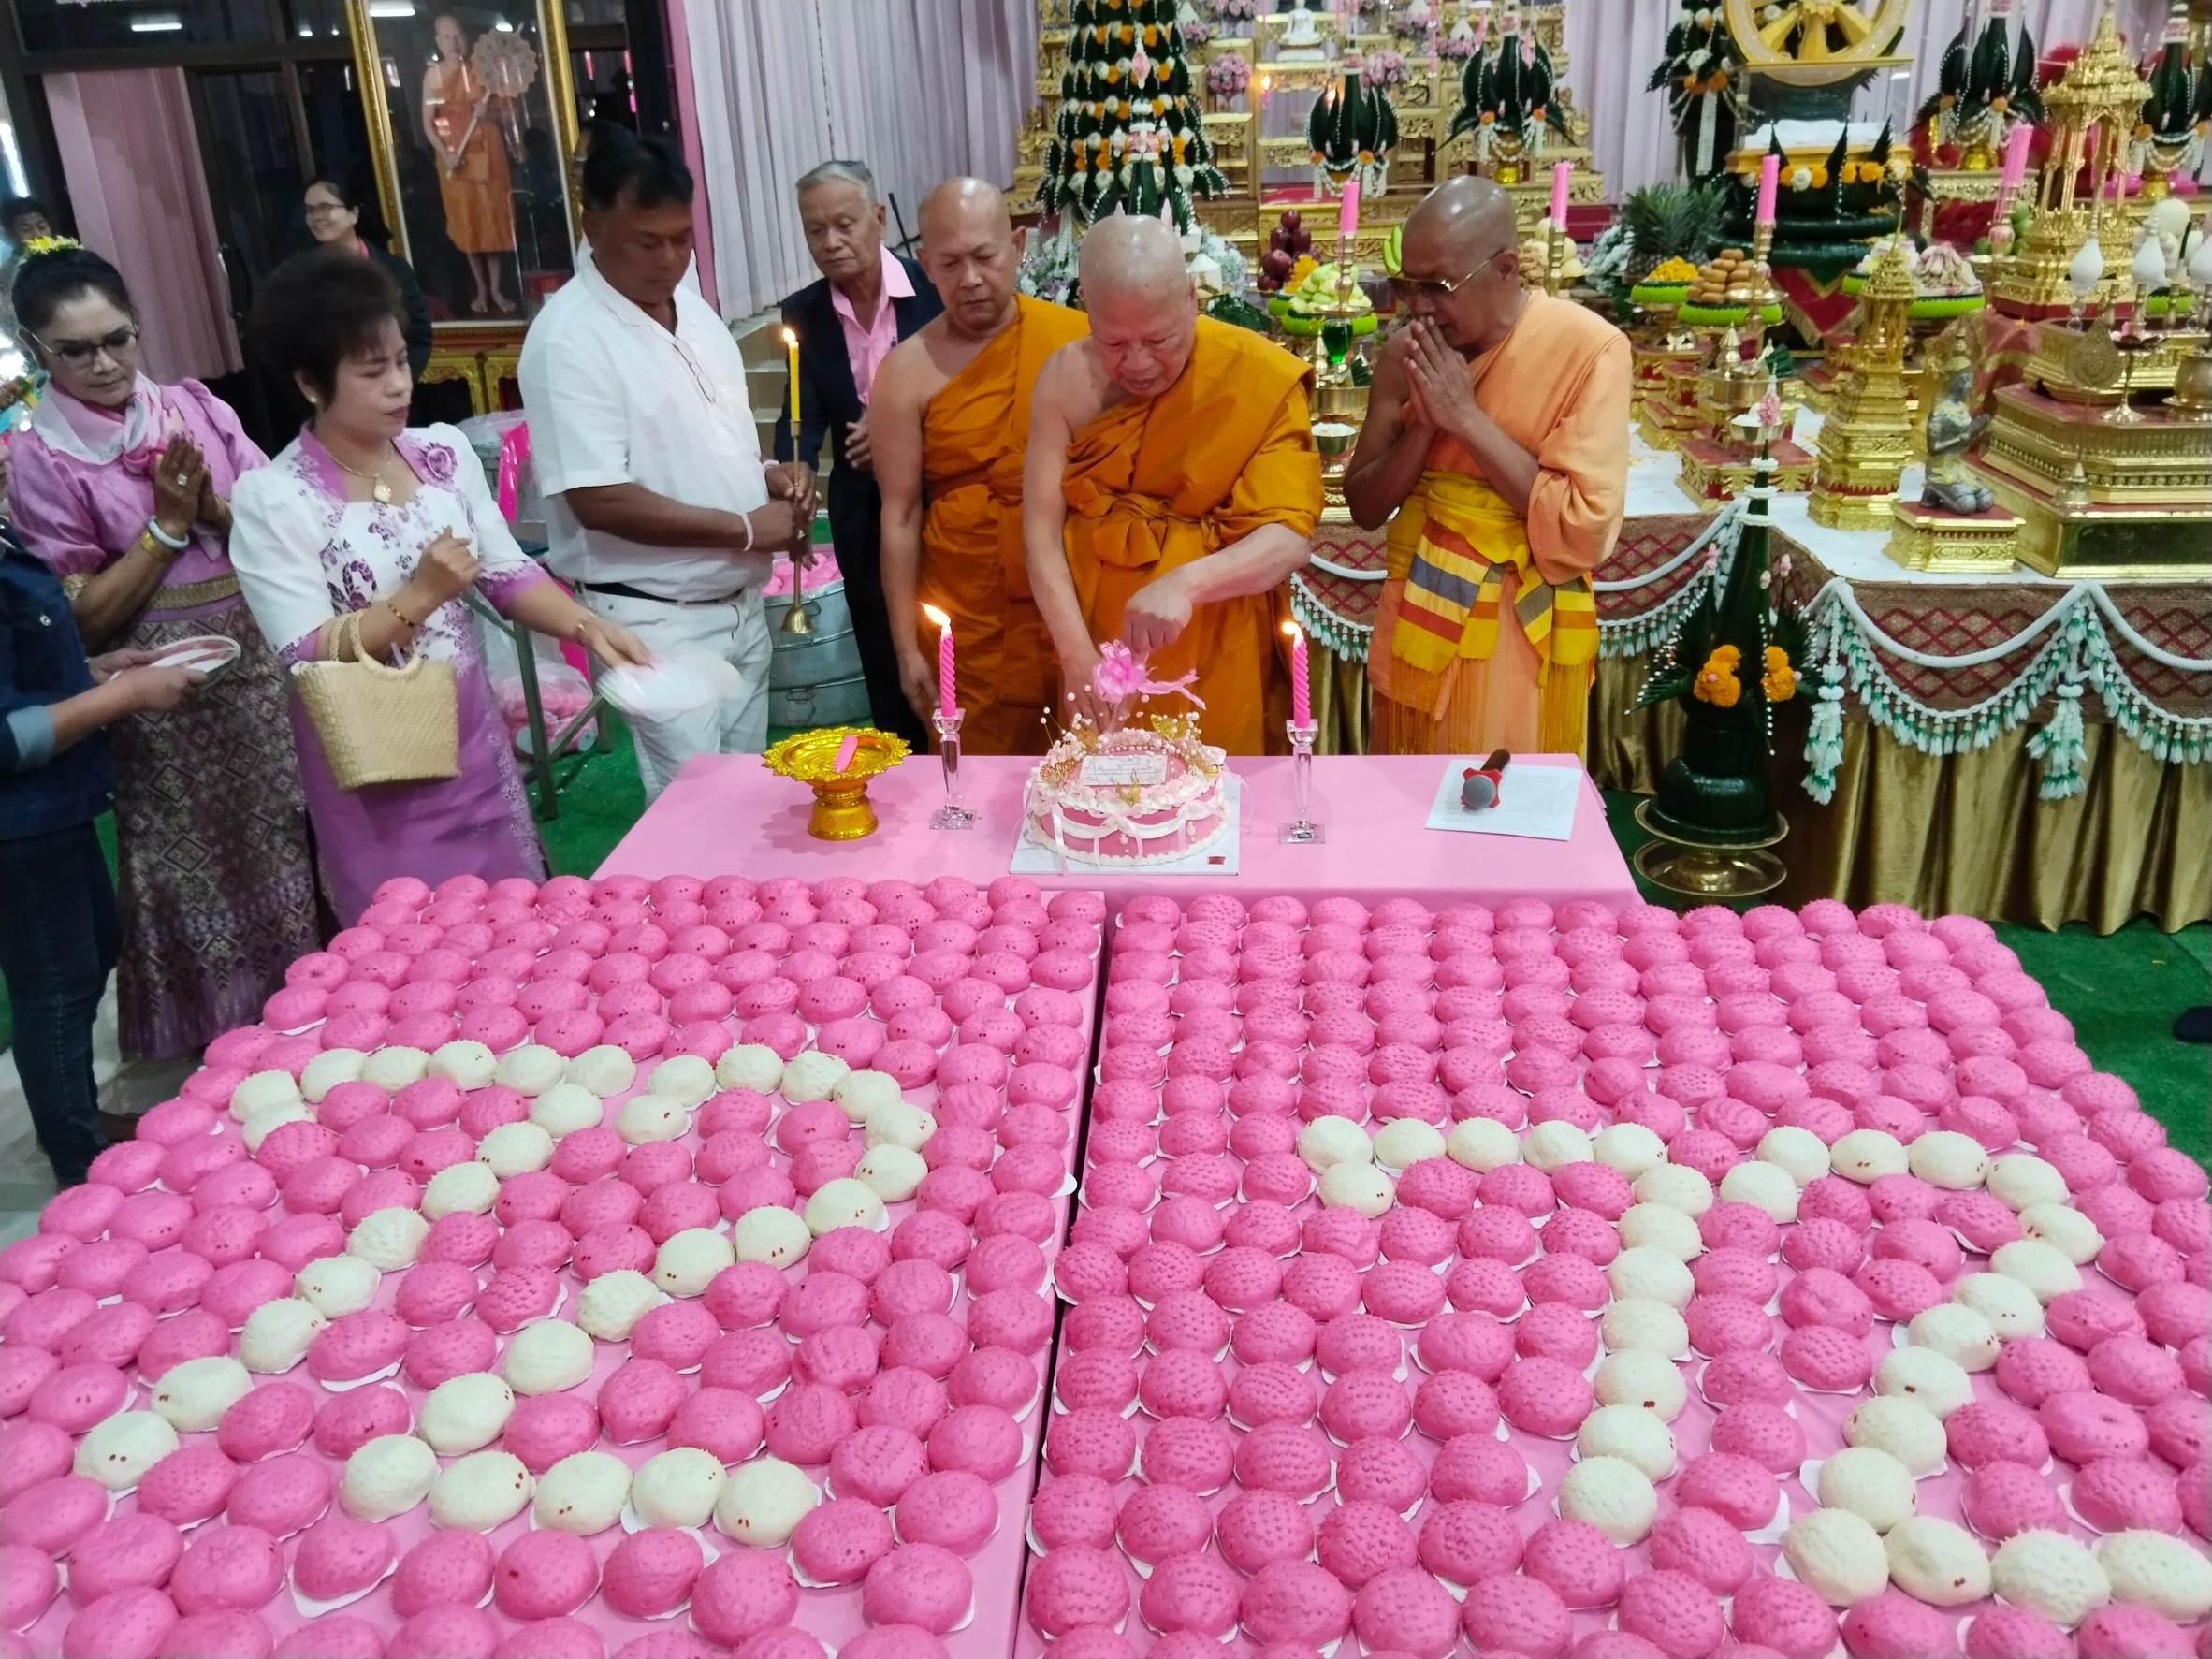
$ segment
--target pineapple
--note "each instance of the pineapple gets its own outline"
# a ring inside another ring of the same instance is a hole
[[[1624,272],[1632,283],[1640,280],[1666,258],[1680,257],[1701,264],[1717,242],[1724,201],[1723,188],[1665,183],[1637,189],[1627,196],[1622,210],[1634,246]]]

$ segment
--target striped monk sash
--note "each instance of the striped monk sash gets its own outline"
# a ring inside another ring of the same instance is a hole
[[[1441,674],[1456,658],[1488,660],[1495,649],[1503,589],[1501,567],[1510,566],[1518,573],[1514,612],[1543,663],[1573,668],[1594,661],[1598,639],[1594,591],[1585,575],[1561,586],[1545,581],[1535,571],[1523,519],[1486,482],[1459,472],[1427,471],[1391,526],[1392,565],[1406,560],[1404,586],[1389,648],[1396,660],[1428,675]]]

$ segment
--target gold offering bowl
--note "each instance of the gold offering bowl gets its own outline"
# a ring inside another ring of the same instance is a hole
[[[809,784],[815,796],[808,825],[810,836],[826,840],[851,840],[864,837],[877,830],[879,821],[867,796],[867,779],[906,759],[912,752],[904,738],[870,728],[835,727],[796,734],[771,746],[762,758],[771,772]],[[858,739],[851,760],[843,773],[836,769],[837,755],[848,735]]]

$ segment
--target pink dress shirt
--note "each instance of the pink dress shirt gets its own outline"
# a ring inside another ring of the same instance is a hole
[[[885,247],[880,251],[882,275],[881,291],[872,326],[863,327],[846,296],[833,285],[830,298],[842,327],[855,388],[864,404],[869,397],[875,373],[898,341],[897,321],[893,301],[896,298],[912,297],[914,290],[902,263]]]

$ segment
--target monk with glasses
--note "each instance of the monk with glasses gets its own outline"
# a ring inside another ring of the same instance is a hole
[[[1610,549],[1623,517],[1632,355],[1625,335],[1578,305],[1522,288],[1511,199],[1492,181],[1463,176],[1434,189],[1405,222],[1397,295],[1409,321],[1386,344],[1375,371],[1369,415],[1346,473],[1345,497],[1353,517],[1369,530],[1390,523],[1387,573],[1368,668],[1373,692],[1371,747],[1375,753],[1484,753],[1495,749],[1582,755],[1598,638],[1590,573]]]

